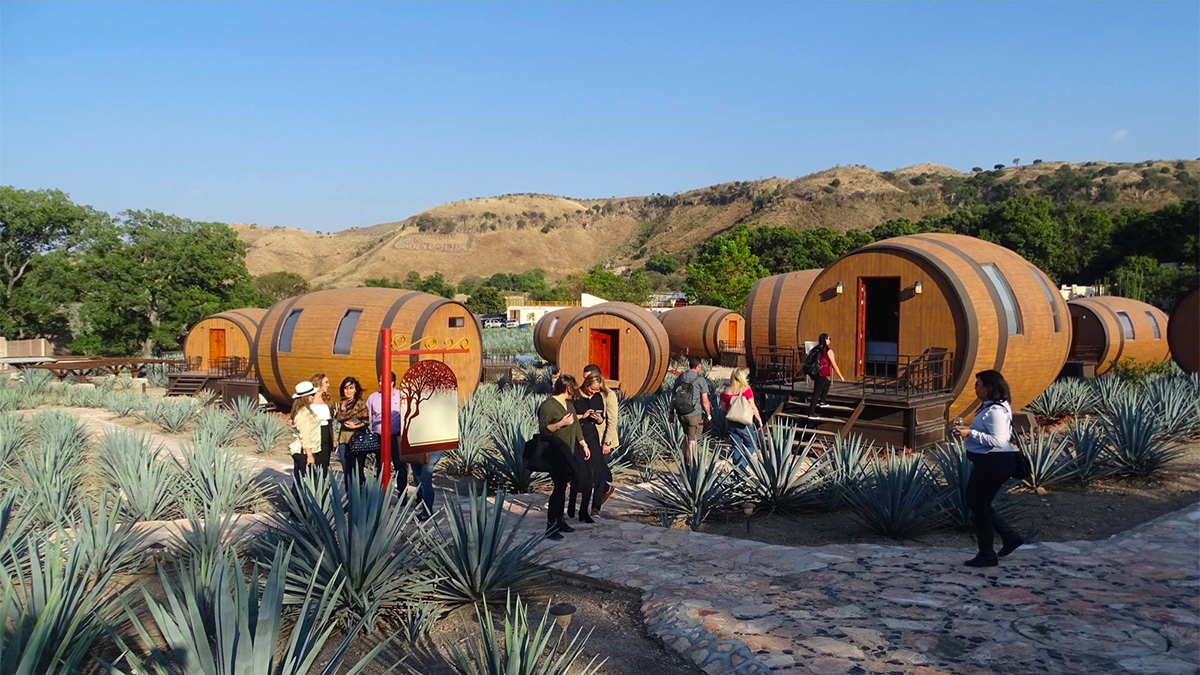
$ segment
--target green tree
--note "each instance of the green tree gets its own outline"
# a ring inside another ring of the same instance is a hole
[[[301,275],[290,271],[279,271],[260,275],[254,278],[254,286],[261,293],[275,301],[302,294],[307,293],[309,289],[309,284]]]
[[[751,251],[747,241],[749,232],[747,228],[738,229],[733,232],[716,237],[705,243],[695,263],[688,265],[684,290],[692,303],[719,306],[739,311],[744,308],[748,294],[755,281],[768,275],[768,271]]]
[[[488,314],[505,314],[507,307],[504,296],[497,289],[487,286],[480,286],[471,295],[465,304],[472,313],[481,315]]]
[[[674,256],[662,254],[655,254],[650,257],[645,266],[647,271],[656,272],[665,275],[671,275],[679,269],[679,262]]]
[[[887,221],[877,226],[870,231],[873,240],[878,241],[894,237],[915,234],[919,231],[917,225],[904,218],[900,218]]]
[[[638,271],[626,276],[619,275],[605,270],[598,265],[586,274],[582,281],[582,291],[612,301],[619,301],[637,304],[645,304],[649,298],[650,292],[649,284],[643,272]]]
[[[764,227],[752,230],[741,225],[734,228],[728,235],[745,238],[750,251],[770,274],[778,274],[794,271],[796,250],[801,244],[802,240],[799,231],[785,227]]]

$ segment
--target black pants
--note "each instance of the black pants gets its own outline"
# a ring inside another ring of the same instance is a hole
[[[549,474],[553,483],[553,488],[547,504],[547,519],[548,525],[552,526],[563,518],[568,484],[572,482],[575,472],[570,460],[560,452],[551,450],[547,452],[544,458],[551,468]]]
[[[359,486],[365,482],[365,469],[368,458],[372,453],[351,453],[349,450],[349,443],[345,444],[340,444],[338,448],[340,459],[342,463],[346,489],[349,490],[351,486],[351,476],[357,478]]]
[[[576,515],[577,498],[582,494],[582,499],[579,505],[579,512],[580,516],[587,514],[589,507],[592,503],[593,489],[596,476],[595,468],[591,460],[584,460],[582,451],[576,448],[576,459],[584,472],[571,481],[570,501],[568,507],[568,515]],[[602,497],[602,492],[597,494]]]
[[[825,404],[831,383],[831,378],[816,376],[813,379],[813,389],[808,408],[808,416],[813,417],[817,409],[818,402]]]
[[[307,474],[309,467],[306,453],[292,454],[294,465],[294,478],[297,483]],[[327,450],[322,450],[314,453],[314,463],[312,466],[327,473],[330,466],[331,453]]]
[[[968,453],[972,466],[966,493],[967,506],[971,509],[977,536],[979,552],[986,555],[994,553],[993,543],[994,533],[998,532],[1004,542],[1014,541],[1020,537],[1008,525],[997,518],[991,503],[1000,489],[1012,476],[1015,470],[1015,454],[1011,452],[991,452],[986,454]]]

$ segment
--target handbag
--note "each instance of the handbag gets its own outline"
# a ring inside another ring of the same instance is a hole
[[[303,453],[303,447],[300,439],[298,435],[290,442],[289,446],[289,450],[290,454],[295,455]]]
[[[743,394],[739,394],[732,397],[729,408],[726,414],[726,420],[737,424],[748,425],[752,423],[754,419],[752,406],[749,400]]]
[[[363,428],[356,430],[349,440],[348,444],[348,452],[351,454],[379,453],[381,445],[380,435],[369,431],[365,426]]]

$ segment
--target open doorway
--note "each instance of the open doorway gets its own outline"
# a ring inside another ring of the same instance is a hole
[[[613,330],[591,329],[589,345],[589,362],[598,366],[602,374],[606,379],[619,380],[619,331]]]
[[[859,277],[858,338],[856,371],[858,375],[894,377],[896,373],[899,333],[900,277]]]

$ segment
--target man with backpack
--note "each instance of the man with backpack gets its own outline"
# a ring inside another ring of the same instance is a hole
[[[689,356],[689,369],[680,375],[673,384],[669,421],[674,424],[675,415],[679,416],[686,436],[682,449],[685,461],[690,463],[693,449],[703,434],[704,422],[712,419],[707,379],[701,374],[702,360],[699,356]]]

